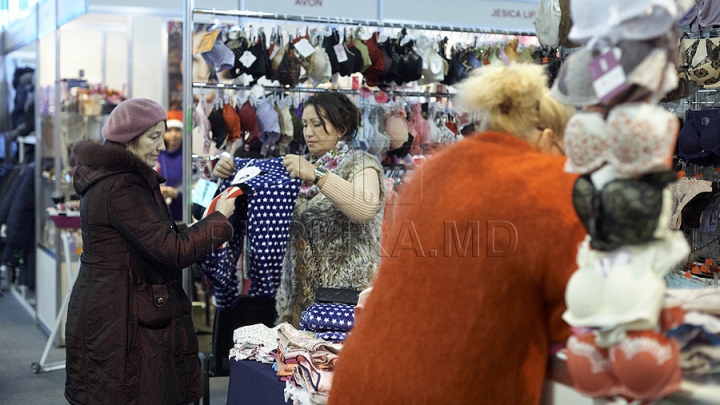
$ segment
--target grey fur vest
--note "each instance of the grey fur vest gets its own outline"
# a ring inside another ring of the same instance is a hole
[[[276,307],[278,315],[277,323],[286,322],[298,327],[301,313],[315,301],[315,291],[321,287],[351,288],[359,290],[366,288],[373,278],[380,259],[380,241],[385,198],[384,185],[382,181],[382,169],[377,158],[363,151],[358,150],[342,159],[332,172],[348,181],[367,167],[377,171],[380,179],[380,197],[381,205],[374,217],[368,223],[354,223],[331,201],[321,192],[309,200],[302,195],[298,197],[293,214],[288,245],[283,263],[281,283],[276,294]]]

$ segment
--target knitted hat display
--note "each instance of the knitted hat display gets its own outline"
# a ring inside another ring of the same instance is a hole
[[[181,111],[171,110],[167,112],[168,117],[167,124],[167,129],[174,128],[182,129],[183,123],[183,117]]]
[[[130,141],[155,125],[167,119],[167,115],[164,108],[159,104],[151,100],[142,98],[137,98],[124,101],[114,108],[102,130],[102,134],[105,139],[125,145]]]

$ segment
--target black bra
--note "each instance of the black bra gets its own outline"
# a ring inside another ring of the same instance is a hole
[[[573,189],[573,203],[577,214],[591,238],[591,248],[601,251],[610,251],[624,245],[638,245],[652,241],[657,228],[663,203],[663,191],[667,184],[677,179],[676,174],[671,171],[647,174],[637,179],[618,179],[610,182],[601,190],[596,190],[589,176],[585,175],[578,178]]]

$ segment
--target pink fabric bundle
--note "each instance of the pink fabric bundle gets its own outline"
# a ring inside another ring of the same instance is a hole
[[[415,155],[422,153],[422,147],[430,145],[431,141],[430,136],[430,124],[422,115],[422,105],[418,103],[411,105],[412,117],[412,126],[414,129],[414,139],[411,153]]]
[[[395,111],[385,120],[385,132],[391,137],[390,148],[392,150],[400,148],[408,140],[409,134],[410,126],[405,117],[405,112],[403,108]]]

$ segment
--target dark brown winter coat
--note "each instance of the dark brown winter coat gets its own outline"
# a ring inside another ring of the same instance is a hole
[[[198,343],[191,317],[191,303],[181,286],[181,269],[192,264],[232,237],[232,227],[223,214],[216,212],[191,227],[176,227],[158,187],[165,180],[141,160],[121,146],[80,141],[73,149],[79,163],[74,175],[75,191],[82,196],[80,209],[82,225],[83,251],[79,276],[71,294],[66,327],[67,375],[65,396],[71,404],[185,405],[200,398],[203,386],[199,368]]]

